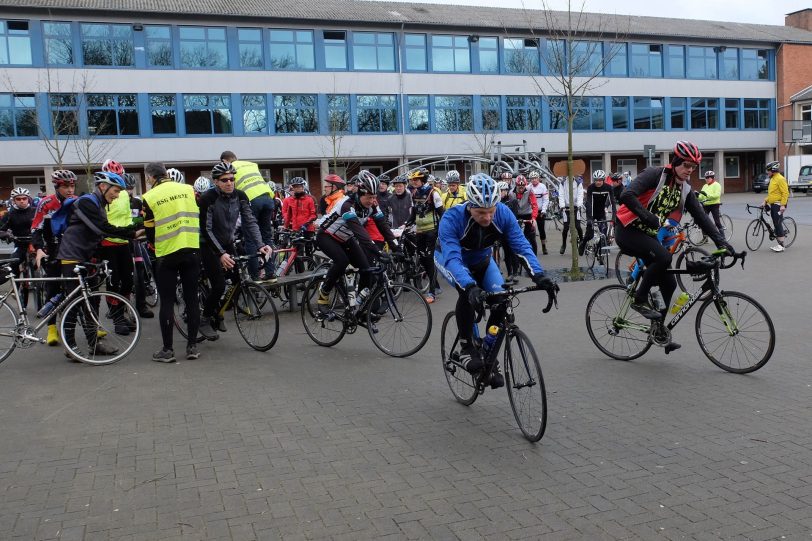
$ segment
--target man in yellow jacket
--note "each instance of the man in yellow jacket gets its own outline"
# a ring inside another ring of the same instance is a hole
[[[725,229],[720,219],[720,208],[721,204],[722,188],[720,183],[715,180],[715,171],[707,170],[704,175],[706,183],[699,192],[699,200],[703,205],[704,209],[707,214],[712,215],[718,231],[725,237]]]
[[[460,187],[460,177],[459,172],[455,170],[452,170],[447,173],[446,177],[447,191],[441,194],[444,209],[447,210],[452,207],[466,202],[466,198],[465,189]]]
[[[789,193],[788,185],[784,176],[780,174],[779,170],[780,166],[779,162],[774,161],[767,164],[766,170],[770,176],[770,180],[767,196],[764,201],[765,207],[769,207],[771,215],[774,225],[777,244],[770,249],[776,252],[782,252],[785,250],[784,243],[785,233],[782,225],[784,212],[788,203]]]

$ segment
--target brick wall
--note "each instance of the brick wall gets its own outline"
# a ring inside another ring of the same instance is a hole
[[[789,26],[806,30],[812,31],[812,9],[807,8],[789,14],[785,16],[785,26]]]
[[[790,44],[785,44],[779,47],[776,57],[777,101],[777,160],[782,163],[787,153],[787,145],[783,143],[783,120],[793,120],[793,111],[789,104],[790,97],[808,87],[812,78],[812,45]],[[806,20],[807,28],[812,27],[812,10],[805,10],[795,15]]]

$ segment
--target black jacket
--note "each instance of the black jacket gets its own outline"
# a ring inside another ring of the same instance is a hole
[[[199,199],[201,241],[212,250],[220,255],[234,252],[235,234],[237,230],[237,222],[240,218],[243,239],[252,239],[256,246],[263,246],[257,221],[251,209],[250,202],[245,193],[236,189],[230,194],[226,194],[215,187],[203,193]]]
[[[610,203],[611,205],[613,216],[616,211],[616,204],[613,189],[605,183],[600,187],[592,183],[587,189],[585,195],[585,203],[587,219],[606,220],[606,215],[605,209]]]
[[[31,237],[31,228],[33,219],[36,212],[36,207],[32,205],[25,209],[11,208],[7,214],[0,220],[0,238],[5,238],[12,236],[19,238],[22,237]],[[14,244],[27,247],[30,241],[20,242]]]
[[[125,227],[114,226],[107,221],[106,207],[107,205],[100,191],[96,189],[90,196],[96,199],[95,203],[82,196],[73,204],[73,208],[59,247],[58,258],[62,260],[71,260],[82,262],[90,260],[96,251],[102,239],[106,237],[135,238],[136,224]]]

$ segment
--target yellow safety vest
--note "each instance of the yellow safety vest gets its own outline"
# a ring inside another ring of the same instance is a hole
[[[122,189],[119,195],[107,208],[107,219],[110,224],[121,227],[125,227],[132,224],[132,213],[130,207],[130,200],[128,192]],[[103,240],[116,244],[127,244],[129,240],[117,238],[108,237]]]
[[[244,192],[250,201],[260,196],[266,194],[273,198],[274,193],[263,178],[256,163],[238,160],[231,163],[236,171],[235,180],[235,188]]]
[[[449,190],[441,195],[444,209],[447,210],[452,207],[466,202],[466,197],[465,188],[461,185],[456,193],[451,193]]]
[[[155,249],[157,257],[165,256],[185,248],[198,249],[200,232],[199,219],[199,209],[196,202],[192,186],[164,180],[146,192],[142,197],[152,211],[154,222],[145,222],[146,227],[155,227]]]

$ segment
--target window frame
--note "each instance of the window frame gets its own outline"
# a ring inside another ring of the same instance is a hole
[[[268,35],[268,46],[267,69],[273,71],[316,71],[316,52],[315,31],[311,29],[281,28],[270,28]],[[274,44],[286,44],[291,45],[295,55],[294,59],[295,67],[274,67]],[[309,59],[311,67],[301,67],[300,56],[300,48],[310,47],[310,55]],[[274,32],[292,32],[291,41],[284,41],[280,39],[274,40]],[[299,41],[300,33],[309,34],[310,41]]]
[[[234,115],[233,104],[231,98],[231,94],[225,93],[207,93],[203,94],[195,93],[184,93],[181,95],[184,118],[184,136],[196,137],[219,136],[230,136],[234,135]],[[196,111],[208,111],[209,115],[211,132],[206,133],[189,133],[189,123],[188,113]],[[227,109],[229,114],[230,128],[230,132],[216,132],[215,111]],[[190,110],[187,106],[187,98],[195,96],[206,96],[206,103],[205,107],[195,107]],[[226,99],[227,103],[226,107],[216,107],[211,104],[212,98],[222,99]]]
[[[739,156],[725,156],[723,165],[724,169],[724,178],[741,178],[741,173],[740,160]],[[734,166],[735,165],[735,174],[729,174],[729,167]]]
[[[687,97],[668,97],[668,114],[667,118],[668,122],[667,127],[672,130],[689,130],[689,111]],[[678,127],[673,126],[676,113],[681,113],[683,126]],[[677,101],[681,102],[675,109],[675,104]]]
[[[766,98],[744,98],[742,101],[742,111],[743,115],[742,130],[769,130],[771,127],[771,118],[772,116],[770,99]],[[758,121],[759,126],[755,127],[748,127],[748,118],[755,114]],[[765,126],[761,126],[762,115],[764,115]],[[748,106],[748,102],[756,102],[755,106],[751,105]]]
[[[513,37],[509,36],[502,39],[502,56],[501,61],[505,74],[522,75],[540,75],[542,71],[542,65],[544,62],[541,52],[541,42],[539,38]],[[518,54],[523,57],[531,56],[531,66],[532,70],[519,71],[515,71],[509,68],[510,64],[507,57],[510,51],[514,54]],[[520,40],[523,46],[520,48],[515,47]],[[532,50],[535,49],[535,59],[532,58]],[[529,42],[535,42],[534,46],[528,47]],[[509,41],[512,46],[508,47]]]
[[[500,40],[498,36],[480,36],[476,44],[477,73],[485,74],[499,74],[501,69]],[[483,53],[492,53],[495,55],[496,65],[494,70],[483,70]],[[483,42],[486,40],[491,40],[495,43],[495,47],[483,47]]]
[[[430,41],[431,73],[472,73],[472,59],[471,44],[467,36],[455,34],[432,34]],[[450,57],[453,63],[453,69],[449,70],[439,69],[436,67],[435,63],[440,51],[450,51]],[[458,61],[457,54],[463,51],[463,47],[458,45],[459,40],[464,43],[464,52],[466,53],[467,69],[458,69],[457,65]],[[451,45],[444,45],[436,44],[435,41],[442,38],[449,38]]]
[[[394,33],[390,32],[366,31],[353,31],[351,35],[351,40],[350,47],[352,51],[352,71],[369,72],[394,72],[397,68],[396,49],[397,51],[397,41]],[[375,68],[364,68],[358,67],[357,62],[361,48],[370,48],[374,49],[375,63]],[[391,62],[391,68],[381,68],[381,54],[382,50],[387,55],[387,59]],[[373,43],[357,43],[356,40],[359,36],[373,36]],[[380,41],[385,36],[391,41],[387,43]]]
[[[406,120],[408,124],[407,131],[409,133],[432,133],[433,123],[432,125],[431,97],[429,94],[410,94],[405,96],[406,113]],[[412,112],[425,111],[425,129],[414,129],[412,122]],[[412,98],[416,98],[425,99],[425,105],[412,105]]]
[[[136,68],[134,31],[131,24],[100,22],[81,22],[79,25],[79,47],[82,66],[97,68],[110,68],[115,69]],[[87,61],[86,48],[86,42],[108,40],[110,41],[110,52],[111,64],[92,64]],[[131,63],[125,64],[116,62],[116,50],[115,43],[128,42]],[[91,27],[107,27],[108,35],[104,38],[92,36],[86,36],[85,31]],[[115,37],[113,30],[115,28],[127,29],[130,37]]]
[[[270,124],[268,112],[268,103],[267,94],[261,93],[240,93],[241,112],[242,114],[241,120],[242,134],[251,137],[261,136],[270,134]],[[261,131],[250,131],[246,128],[248,124],[246,118],[248,112],[257,111],[264,113],[265,128]],[[262,106],[258,105],[248,104],[246,98],[262,98]]]
[[[238,69],[250,71],[260,71],[265,69],[266,63],[265,57],[266,53],[265,40],[265,33],[262,28],[254,27],[237,27],[235,30],[235,44],[237,56],[236,61]],[[259,57],[259,66],[243,65],[242,45],[249,45],[254,46],[258,49]],[[241,38],[240,33],[256,32],[260,35],[258,39]]]
[[[665,97],[661,96],[631,96],[632,108],[632,131],[660,131],[665,129]],[[660,100],[659,112],[660,126],[656,128],[655,123],[657,117],[655,113],[658,109],[652,106],[653,100]],[[638,122],[648,122],[648,127],[638,127]],[[642,103],[641,100],[648,100],[648,107],[637,104]],[[638,112],[644,111],[649,111],[646,116],[638,116]]]
[[[32,22],[28,20],[0,18],[0,48],[4,48],[7,62],[0,62],[0,66],[12,67],[15,66],[34,66],[34,58],[35,50],[31,27]],[[12,62],[12,48],[11,43],[12,39],[15,43],[19,42],[27,41],[28,62]],[[23,24],[27,27],[24,31],[20,29],[10,29],[8,23]]]
[[[326,121],[326,127],[328,135],[339,134],[347,134],[352,133],[352,113],[351,108],[352,102],[350,94],[327,94],[326,97],[327,116]],[[333,127],[333,113],[338,112],[343,114],[342,124],[338,127],[346,126],[344,129],[337,129]],[[331,99],[334,100],[337,98],[345,98],[346,104],[339,106],[335,106],[335,104],[331,104]]]
[[[719,77],[719,71],[717,55],[712,46],[687,45],[686,48],[686,78],[697,80],[717,80]],[[693,70],[696,66],[692,65],[692,62],[699,62],[701,58],[703,69],[703,75],[696,75],[692,74]],[[713,77],[708,75],[708,68],[710,65],[714,71]],[[696,54],[692,54],[700,51],[704,54],[700,55]]]
[[[631,99],[627,96],[609,96],[609,106],[608,111],[611,128],[611,131],[632,131],[633,120],[630,117]],[[615,125],[616,113],[620,112],[622,109],[625,126],[616,127]],[[622,106],[616,103],[616,100],[623,100],[626,102]]]
[[[144,26],[143,37],[144,35],[144,44],[145,64],[148,69],[175,69],[174,40],[172,25],[149,24]],[[150,61],[150,45],[155,43],[168,44],[169,50],[169,65],[153,64]],[[149,37],[149,30],[156,28],[166,28],[169,34],[169,38],[159,37]]]
[[[772,70],[772,56],[769,49],[740,48],[740,65],[739,74],[740,80],[756,81],[773,79]],[[756,77],[746,77],[746,69],[751,63],[756,70],[755,73]],[[765,77],[759,77],[760,70],[759,65],[763,62],[764,67]],[[765,53],[763,61],[759,58],[761,52]],[[754,58],[748,58],[752,52]]]
[[[38,111],[38,101],[35,93],[17,93],[3,92],[0,96],[7,96],[9,101],[9,106],[0,104],[0,113],[7,111],[11,118],[11,122],[10,126],[14,133],[7,136],[0,135],[0,141],[12,139],[37,139],[40,135],[40,131]],[[29,115],[33,113],[33,121],[34,135],[19,135],[20,120],[17,115],[21,116],[24,111]],[[18,101],[24,98],[33,100],[33,106],[24,106]]]
[[[722,110],[721,119],[723,122],[723,126],[720,126],[720,129],[727,130],[739,130],[742,120],[742,104],[740,98],[722,98],[720,103]],[[736,112],[735,113],[736,124],[733,126],[728,125],[728,113],[732,111]],[[731,102],[735,102],[735,107],[731,107]]]
[[[313,135],[319,133],[319,125],[318,94],[297,93],[273,94],[272,107],[273,105],[273,133],[279,135]],[[296,115],[295,120],[297,128],[295,131],[280,131],[278,128],[279,124],[277,115],[279,111],[296,111]],[[312,110],[312,114],[313,130],[304,130],[305,123],[310,121],[302,114],[306,110]],[[277,98],[291,98],[295,98],[296,103],[292,105],[283,104],[277,105]],[[312,98],[312,105],[304,103],[304,98]]]
[[[710,131],[719,129],[719,98],[711,97],[691,97],[688,106],[690,115],[690,129],[695,130]],[[704,117],[707,127],[697,127],[694,122],[695,114],[700,112],[704,112]],[[697,106],[700,100],[704,101],[704,106],[700,107]],[[715,120],[712,126],[710,120],[712,118]]]
[[[472,133],[474,130],[474,118],[473,95],[432,95],[434,112],[434,124],[432,128],[432,133]],[[455,129],[441,129],[439,122],[446,113],[440,112],[453,112]],[[463,116],[466,111],[470,125],[470,129],[462,129]],[[441,104],[439,100],[450,100],[445,104]],[[468,106],[463,104],[467,98]]]
[[[369,134],[392,134],[399,133],[399,119],[398,96],[395,94],[355,94],[353,101],[353,133],[362,135]],[[364,130],[360,128],[359,118],[362,111],[368,111],[376,109],[381,113],[380,116],[379,127],[384,128],[384,111],[394,111],[394,117],[395,125],[393,130],[385,131],[382,129],[378,131]],[[364,97],[376,97],[378,102],[376,106],[366,105],[362,105],[358,102]],[[391,105],[381,105],[380,102],[383,97],[390,98]]]
[[[179,69],[184,70],[230,70],[229,43],[228,28],[224,26],[182,25],[177,27],[178,37],[179,65]],[[214,42],[223,44],[225,56],[222,64],[212,65],[187,65],[184,61],[184,44],[203,44],[208,59],[212,56],[209,48]],[[184,30],[191,30],[198,29],[203,30],[204,38],[199,38],[183,37]],[[211,31],[215,30],[223,32],[223,40],[215,39],[210,37]]]
[[[428,35],[425,33],[410,33],[403,33],[403,56],[402,61],[403,71],[408,72],[423,73],[428,71],[429,62],[428,59]],[[409,63],[409,51],[418,51],[422,50],[422,69],[411,67]],[[422,46],[412,43],[408,43],[410,37],[422,37]]]
[[[140,121],[138,105],[138,93],[89,93],[84,96],[85,110],[84,118],[86,122],[88,137],[92,138],[96,137],[131,138],[141,137]],[[115,133],[91,133],[91,111],[111,111],[115,119]],[[135,115],[135,127],[138,133],[131,133],[127,134],[121,133],[122,129],[121,114],[126,111],[134,111]],[[94,105],[93,100],[102,97],[112,98],[112,105]],[[126,106],[121,104],[121,99],[126,96],[132,96],[132,106]]]
[[[499,132],[503,131],[504,125],[503,121],[504,117],[502,109],[503,107],[502,95],[480,95],[480,112],[481,128],[483,132]],[[497,111],[498,115],[498,124],[495,128],[486,126],[486,111]],[[486,106],[485,101],[487,99],[496,99],[496,106]]]
[[[63,92],[46,94],[48,102],[47,104],[49,115],[49,126],[50,134],[56,137],[78,137],[82,132],[79,102],[80,97],[78,93]],[[74,133],[59,133],[56,126],[54,124],[57,117],[66,112],[72,114],[74,118],[73,124],[76,128]],[[72,97],[72,105],[54,105],[54,98],[68,98]]]
[[[324,67],[324,71],[349,71],[350,62],[349,53],[351,48],[347,30],[325,30],[327,29],[321,31]],[[328,51],[332,49],[343,49],[343,58],[344,62],[343,67],[334,67],[328,66]],[[337,38],[332,37],[328,38],[326,34],[343,34],[343,45],[339,45],[337,42]],[[328,39],[336,41],[336,43],[328,43]]]
[[[629,77],[636,78],[663,78],[663,61],[664,53],[662,44],[654,43],[636,43],[630,43],[629,52]],[[646,69],[644,73],[636,73],[635,68],[636,64],[635,60],[645,58]],[[654,48],[660,49],[654,56]],[[642,52],[638,51],[641,47],[647,49]],[[657,74],[651,69],[656,66]]]
[[[147,93],[147,99],[150,109],[150,119],[149,130],[152,137],[177,137],[180,133],[178,105],[179,101],[175,93]],[[155,111],[159,112],[164,111],[173,113],[175,128],[173,132],[159,133],[155,131]],[[153,104],[152,96],[168,96],[172,98],[172,105],[161,105],[157,106]]]
[[[604,44],[604,56],[603,60],[604,66],[604,77],[629,77],[629,60],[628,43],[624,42],[608,42]],[[623,68],[622,73],[616,72],[613,68],[622,61]],[[611,56],[608,60],[606,56]],[[614,52],[616,48],[618,52]]]
[[[43,56],[44,66],[76,66],[78,62],[75,36],[74,23],[67,21],[42,21]],[[69,49],[71,60],[69,63],[53,63],[49,62],[49,43],[51,40],[66,42]],[[50,25],[57,26],[63,26],[67,27],[67,35],[49,33],[47,30]]]
[[[511,95],[505,97],[505,118],[503,124],[506,132],[544,132],[544,127],[543,103],[540,96],[528,95]],[[511,128],[511,114],[515,115],[519,111],[523,112],[525,124],[521,129]],[[538,124],[534,130],[532,126],[534,114],[534,112],[538,114],[535,120]],[[521,99],[521,105],[514,100]],[[513,106],[510,101],[514,101]]]

